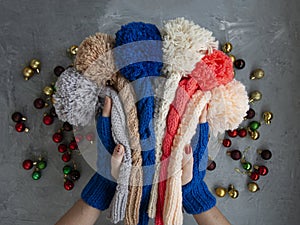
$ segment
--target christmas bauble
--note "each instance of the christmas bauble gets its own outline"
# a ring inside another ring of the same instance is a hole
[[[228,130],[227,133],[229,137],[236,137],[238,135],[238,131],[236,129],[234,130]]]
[[[64,186],[65,190],[69,191],[73,189],[74,188],[74,184],[73,181],[67,179],[64,183]]]
[[[66,175],[70,174],[72,170],[72,167],[68,165],[67,165],[63,167],[63,173]]]
[[[227,154],[231,156],[230,157],[234,160],[240,160],[242,156],[242,153],[238,150],[230,150],[232,151],[227,151]]]
[[[69,162],[71,159],[71,154],[67,152],[65,152],[62,156],[62,160],[65,162]]]
[[[207,170],[212,171],[216,168],[216,162],[212,160],[209,160],[207,168]]]
[[[59,143],[63,140],[63,136],[61,132],[59,132],[55,133],[52,137],[52,138],[55,143]]]
[[[225,188],[221,187],[217,187],[215,190],[215,192],[217,196],[222,198],[223,197],[225,196],[227,191],[226,190]]]
[[[260,188],[259,187],[257,183],[253,182],[249,182],[247,186],[249,191],[253,193],[257,192]]]
[[[238,133],[239,137],[243,137],[242,138],[247,136],[247,130],[244,128],[240,128],[242,129],[238,129]]]
[[[260,176],[258,172],[254,171],[252,172],[251,172],[249,176],[251,180],[256,181],[258,180]]]
[[[63,153],[67,151],[67,146],[64,144],[60,144],[58,147],[58,152]]]
[[[246,112],[247,116],[246,114],[245,119],[251,119],[255,117],[255,111],[251,108]]]
[[[238,59],[236,60],[235,60],[234,64],[235,68],[239,69],[243,69],[245,66],[245,61],[242,59]]]
[[[272,156],[272,155],[271,151],[266,149],[267,150],[258,150],[258,152],[264,160],[269,160]]]
[[[223,142],[222,142],[224,147],[230,147],[231,145],[231,140],[229,139],[224,139]]]
[[[230,42],[226,42],[222,47],[222,51],[225,53],[230,53],[232,51],[233,47],[231,43]]]
[[[25,170],[30,170],[33,166],[33,161],[29,159],[25,160],[24,160],[22,165]]]
[[[36,172],[35,170],[32,174],[32,178],[33,180],[37,180],[41,178],[41,172],[36,170]]]
[[[72,170],[69,175],[69,176],[71,179],[71,180],[75,181],[79,179],[80,177],[80,172],[77,170]]]
[[[45,115],[43,118],[43,123],[46,125],[51,125],[53,123],[54,119],[51,115]]]
[[[44,108],[46,105],[45,101],[41,98],[38,98],[34,100],[34,104],[33,102],[35,108],[40,109]]]
[[[56,66],[54,69],[54,74],[58,77],[66,70],[61,66]]]
[[[69,148],[70,150],[74,150],[78,149],[78,145],[77,145],[76,141],[71,141],[69,144]]]
[[[37,168],[41,170],[45,169],[47,165],[46,161],[39,161],[37,164]]]

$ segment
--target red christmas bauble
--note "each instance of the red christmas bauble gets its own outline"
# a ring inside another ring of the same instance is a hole
[[[92,142],[94,141],[94,134],[92,133],[88,133],[86,136],[87,141]]]
[[[228,130],[227,132],[228,136],[232,137],[236,137],[238,135],[238,131],[236,129],[234,130]]]
[[[50,115],[45,115],[43,118],[43,123],[46,125],[51,125],[52,124],[54,120],[52,116]]]
[[[230,147],[231,145],[231,140],[229,139],[224,139],[223,142],[223,146],[226,147]]]
[[[25,129],[26,128],[24,123],[22,122],[18,122],[15,126],[15,130],[18,132],[23,132]]]
[[[29,159],[25,160],[24,160],[22,165],[25,170],[30,170],[33,166],[33,161]]]
[[[64,186],[65,190],[69,191],[73,189],[74,187],[74,182],[70,180],[66,180],[64,183]]]
[[[262,176],[263,176],[267,175],[269,171],[267,170],[269,169],[265,166],[259,166],[258,171],[258,173]]]
[[[79,143],[82,141],[83,137],[83,136],[79,134],[75,136],[75,140],[78,144]]]
[[[258,172],[255,171],[250,174],[250,179],[254,181],[257,181],[258,180],[260,176]]]
[[[76,141],[71,141],[69,145],[69,149],[71,150],[75,150],[78,149],[78,145],[77,145]]]
[[[58,147],[58,152],[63,153],[67,151],[67,146],[64,144],[60,144]]]
[[[69,162],[71,159],[71,154],[67,152],[65,152],[62,156],[62,160],[65,162]]]
[[[244,128],[238,130],[238,135],[243,138],[243,137],[247,136],[247,130]]]
[[[14,122],[21,122],[22,121],[22,117],[23,117],[21,113],[17,112],[16,112],[12,114],[12,117],[11,117]]]
[[[56,143],[60,143],[62,141],[63,137],[62,133],[59,132],[55,133],[52,137],[53,141]]]

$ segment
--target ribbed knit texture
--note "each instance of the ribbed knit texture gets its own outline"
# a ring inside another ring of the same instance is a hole
[[[208,153],[207,146],[208,142],[209,128],[208,123],[204,123],[197,126],[196,135],[194,135],[191,142],[191,146],[193,150],[193,156],[194,160],[193,169],[193,177],[191,181],[186,185],[182,186],[182,190],[183,206],[185,211],[190,214],[198,214],[206,211],[210,209],[215,206],[216,202],[215,198],[208,189],[207,186],[203,180],[205,176],[208,158]]]
[[[124,222],[126,225],[137,224],[138,222],[139,209],[141,200],[142,192],[143,179],[141,150],[139,128],[139,123],[136,106],[135,104],[136,100],[135,94],[132,85],[124,77],[117,73],[117,76],[113,83],[114,87],[119,93],[120,98],[123,104],[124,109],[126,117],[126,121],[128,129],[130,145],[131,146],[132,164],[132,168],[130,176],[130,183],[127,203]]]
[[[81,198],[89,205],[102,211],[108,209],[109,206],[114,196],[117,184],[111,179],[108,179],[110,172],[110,164],[107,166],[107,160],[102,158],[98,157],[97,164],[102,170],[95,173],[83,190],[81,194]],[[97,147],[98,149],[98,154],[101,154],[101,151],[107,151],[111,155],[115,147],[115,144],[113,140],[111,129],[111,123],[110,118],[100,116],[98,118],[97,126],[97,130],[100,140]],[[104,163],[106,165],[102,166]]]
[[[183,151],[186,144],[189,143],[196,131],[196,127],[199,120],[199,116],[211,97],[210,92],[202,92],[201,90],[197,90],[193,95],[191,99],[187,104],[185,112],[173,141],[172,151],[170,159],[171,159],[170,163],[168,167],[168,178],[166,186],[165,199],[163,214],[165,224],[174,224],[179,225],[183,223],[182,206],[182,197],[181,188],[182,184],[181,180],[182,172],[182,163]]]
[[[116,144],[120,144],[124,146],[124,154],[117,181],[118,184],[116,188],[116,192],[110,206],[111,211],[110,212],[110,218],[113,223],[116,223],[124,219],[125,215],[125,211],[127,202],[128,192],[129,180],[131,169],[131,150],[128,137],[125,114],[123,109],[122,104],[117,93],[113,89],[106,87],[104,92],[104,94],[112,99],[111,119],[112,135],[114,140]]]
[[[177,19],[170,20],[165,23],[162,30],[163,40],[163,60],[164,64],[163,73],[167,76],[167,80],[163,89],[163,98],[160,102],[156,115],[155,129],[156,135],[156,163],[154,183],[151,193],[151,198],[148,211],[150,217],[154,218],[156,211],[156,206],[160,204],[161,209],[163,206],[163,202],[157,203],[159,174],[160,168],[160,161],[162,153],[162,141],[165,135],[166,119],[170,104],[174,99],[177,86],[182,76],[186,76],[191,73],[198,61],[207,53],[211,52],[218,47],[218,41],[216,41],[211,32],[190,21],[183,18],[175,18]],[[162,218],[162,211],[159,211],[161,224],[163,223]]]
[[[139,132],[142,145],[142,163],[144,176],[144,183],[140,208],[139,215],[139,220],[138,224],[143,225],[148,224],[149,218],[147,214],[148,204],[150,196],[151,186],[154,170],[144,168],[151,168],[151,165],[155,165],[155,138],[153,128],[154,104],[154,96],[142,97],[144,93],[149,93],[153,92],[150,80],[146,79],[142,82],[136,80],[142,78],[152,76],[159,76],[162,68],[162,58],[160,62],[139,62],[131,64],[120,69],[121,74],[130,81],[137,81],[136,85],[134,86],[135,92],[138,97],[137,108],[139,123]],[[116,46],[119,46],[137,41],[150,40],[156,40],[161,41],[160,33],[156,26],[151,24],[139,23],[132,22],[124,26],[116,33]],[[118,59],[127,56],[121,55],[117,55],[116,51],[115,56],[116,63],[118,66]],[[126,216],[136,217],[135,212],[128,212]],[[149,49],[149,51],[161,51],[161,49]],[[151,54],[151,52],[144,52],[144,54]],[[139,88],[141,84],[144,88]],[[147,145],[144,141],[149,141]],[[134,49],[135,53],[138,50]],[[131,54],[131,51],[126,54]],[[162,53],[157,52],[162,56]],[[129,202],[130,205],[134,203]],[[137,207],[135,204],[133,207]],[[133,225],[133,223],[129,224]]]
[[[174,176],[175,179],[181,180],[181,174],[177,174],[178,172],[181,173],[181,164],[179,160],[182,156],[183,149],[177,149],[179,143],[183,137],[184,134],[182,128],[183,125],[178,129],[184,118],[185,125],[189,125],[190,120],[192,115],[195,115],[196,111],[193,111],[198,102],[190,101],[192,97],[199,88],[197,81],[191,77],[186,77],[181,80],[178,87],[176,92],[176,96],[170,108],[169,113],[167,117],[167,127],[165,136],[163,142],[163,147],[162,145],[163,153],[161,159],[160,180],[158,192],[158,197],[156,215],[156,224],[164,224],[162,219],[166,217],[163,210],[165,202],[167,180],[170,176]],[[171,169],[168,169],[169,165],[169,159],[173,160],[173,164],[171,165]],[[200,102],[203,95],[201,91],[198,98]],[[176,204],[174,205],[170,205],[170,207],[177,207],[176,202],[171,202]],[[178,132],[176,142],[173,142],[175,137]],[[190,139],[185,139],[185,144],[189,142]],[[170,158],[171,154],[171,149],[173,153],[172,157]],[[177,215],[170,215],[171,218]],[[187,108],[190,112],[185,112]],[[189,102],[191,106],[187,107]],[[174,167],[174,163],[179,165],[175,166]],[[197,116],[199,117],[201,111]],[[179,171],[176,169],[179,167]],[[175,196],[175,193],[172,194]],[[168,208],[165,210],[168,211]]]

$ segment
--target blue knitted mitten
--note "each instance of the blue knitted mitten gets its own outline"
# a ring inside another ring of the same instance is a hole
[[[207,145],[208,141],[208,135],[209,127],[208,123],[204,123],[198,125],[196,132],[194,136],[191,141],[191,146],[193,150],[194,165],[193,166],[193,179],[187,184],[182,187],[183,201],[183,206],[186,212],[190,214],[198,214],[208,210],[215,206],[216,202],[215,198],[208,189],[203,179],[205,177],[208,157]]]
[[[113,140],[111,129],[111,121],[109,117],[103,117],[100,115],[97,122],[97,130],[100,140],[98,140],[98,153],[102,157],[98,157],[97,166],[99,171],[93,176],[85,187],[81,194],[81,198],[89,205],[102,211],[108,209],[109,206],[114,196],[117,184],[113,180],[110,169],[110,158],[112,154],[115,147],[115,144]]]

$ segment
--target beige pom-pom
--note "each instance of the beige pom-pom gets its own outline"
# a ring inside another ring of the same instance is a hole
[[[82,42],[78,48],[78,51],[75,60],[74,64],[76,69],[83,74],[83,76],[97,83],[98,86],[106,85],[106,81],[114,79],[116,75],[116,71],[113,58],[112,51],[113,46],[114,48],[115,40],[111,35],[102,33],[96,33],[96,34],[88,37]]]

